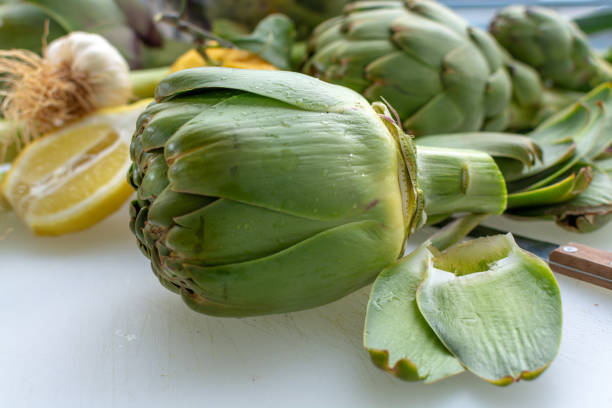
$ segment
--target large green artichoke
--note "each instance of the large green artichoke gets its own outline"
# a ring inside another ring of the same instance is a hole
[[[394,122],[388,110],[380,103],[370,104],[354,91],[293,72],[238,70],[210,67],[180,71],[162,80],[156,91],[156,102],[150,105],[139,119],[131,147],[133,163],[130,178],[139,195],[132,205],[132,228],[145,255],[150,258],[153,270],[166,287],[181,294],[188,305],[200,312],[217,315],[240,316],[291,311],[317,306],[337,299],[371,282],[378,272],[401,256],[405,239],[426,218],[458,211],[498,214],[505,209],[506,191],[502,176],[490,156],[477,152],[423,147],[417,154],[411,141]]]
[[[415,135],[484,130],[504,130],[508,120],[508,108],[512,91],[511,81],[504,67],[503,53],[493,38],[486,32],[468,25],[466,21],[447,8],[435,2],[426,0],[408,0],[404,1],[363,1],[347,5],[342,16],[326,21],[316,28],[311,39],[311,55],[303,71],[326,81],[347,86],[361,93],[371,102],[384,97],[398,112],[405,127]]]
[[[589,46],[587,38],[576,25],[551,9],[541,7],[514,5],[500,11],[490,25],[490,30],[494,37],[516,58],[536,68],[540,73],[543,79],[550,81],[556,86],[567,89],[581,91],[588,91],[602,82],[612,80],[612,66],[602,58]]]

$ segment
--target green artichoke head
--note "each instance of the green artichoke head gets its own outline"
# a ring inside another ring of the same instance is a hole
[[[200,68],[177,72],[159,83],[155,100],[140,117],[131,148],[133,163],[129,177],[138,194],[131,207],[132,229],[144,254],[149,257],[154,271],[165,286],[181,294],[189,306],[206,314],[233,316],[286,312],[325,304],[369,283],[377,272],[400,256],[406,235],[417,226],[423,205],[415,179],[415,152],[411,141],[392,123],[388,110],[380,103],[373,107],[356,92],[292,72],[236,70],[223,68]]]
[[[503,9],[497,14],[490,26],[490,31],[500,44],[510,52],[513,57],[537,69],[544,79],[561,88],[578,91],[588,91],[603,82],[612,80],[612,66],[602,58],[591,48],[585,35],[574,23],[562,16],[552,9],[534,6],[513,5]]]
[[[326,81],[347,86],[362,94],[371,102],[383,97],[398,111],[405,128],[416,135],[484,130],[496,131],[505,129],[508,119],[508,109],[512,92],[511,82],[504,66],[503,53],[493,38],[486,32],[468,25],[466,21],[446,7],[429,0],[405,1],[361,1],[347,5],[342,16],[324,22],[314,30],[310,43],[310,56],[303,71]]]

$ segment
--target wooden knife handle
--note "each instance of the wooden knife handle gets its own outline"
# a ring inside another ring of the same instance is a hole
[[[608,289],[612,289],[612,252],[604,251],[580,244],[571,242],[563,245],[549,254],[549,264],[552,270]]]

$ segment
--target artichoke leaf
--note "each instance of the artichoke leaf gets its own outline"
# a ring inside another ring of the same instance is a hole
[[[373,220],[350,223],[326,230],[275,254],[249,261],[231,264],[203,267],[180,260],[184,273],[190,277],[196,289],[192,291],[183,291],[183,297],[188,305],[198,311],[212,315],[229,316],[243,316],[294,311],[316,306],[339,298],[372,281],[380,270],[393,258],[399,256],[402,244],[403,230],[391,229]],[[332,253],[328,248],[335,248]],[[326,256],[319,255],[326,252]]]
[[[330,92],[329,85],[315,78],[305,77],[296,82],[292,72],[286,71],[277,71],[228,69],[209,69],[209,67],[202,67],[176,72],[166,77],[157,85],[155,97],[158,102],[188,92],[197,90],[228,89],[248,92],[284,102],[304,110],[319,112],[345,111],[347,105],[351,105],[356,109],[368,111],[369,107],[357,93],[341,86],[335,86]],[[228,70],[235,71],[228,76]]]
[[[415,140],[416,146],[426,146],[469,149],[473,149],[485,152],[495,158],[505,158],[515,160],[527,167],[534,165],[538,159],[542,159],[542,152],[539,146],[530,138],[525,136],[512,134],[492,132],[480,132],[476,133],[447,134],[433,135],[428,135],[422,136]]]
[[[236,95],[234,94],[221,91],[195,96],[180,96],[165,102],[153,104],[148,107],[143,114],[147,123],[142,132],[138,137],[142,139],[142,149],[146,152],[163,147],[172,134],[176,132],[179,128],[204,110]],[[141,123],[139,127],[144,125]]]
[[[290,69],[291,50],[295,34],[295,28],[293,23],[287,16],[280,14],[272,14],[261,20],[250,35],[228,38],[239,48],[253,52],[280,69]]]
[[[508,187],[512,192],[519,189],[530,190],[544,187],[555,182],[577,165],[588,165],[607,150],[612,141],[609,135],[612,131],[612,117],[609,113],[612,108],[612,84],[603,84],[584,96],[579,102],[547,120],[535,130],[528,135],[541,146],[543,153],[542,165],[538,165],[512,177],[513,184]],[[573,151],[571,157],[566,156],[572,143]],[[569,148],[564,155],[564,146]]]
[[[416,302],[416,291],[419,284],[424,277],[427,269],[432,267],[432,255],[426,242],[408,255],[382,271],[377,278],[372,288],[367,308],[364,332],[364,346],[369,353],[375,365],[403,380],[412,381],[423,380],[427,384],[463,372],[463,368],[454,356],[449,353],[433,332],[419,311]]]
[[[325,230],[351,221],[343,220],[316,220],[294,216],[256,206],[249,205],[225,199],[220,199],[195,211],[174,218],[176,225],[169,229],[166,238],[166,244],[175,254],[191,263],[197,262],[202,265],[227,264],[247,261],[273,254],[298,243]]]
[[[385,135],[384,124],[374,115],[371,122],[368,116],[346,112],[342,114],[331,112],[325,114],[300,110],[281,102],[251,94],[241,94],[205,110],[181,127],[166,143],[165,158],[170,163],[168,175],[173,191],[222,197],[298,216],[316,219],[333,219],[343,215],[355,216],[366,212],[375,213],[388,211],[393,195],[399,191],[398,182],[387,175],[397,175],[398,161],[395,146],[386,142],[377,135]],[[367,159],[374,156],[385,159],[378,162]],[[228,127],[227,123],[240,123],[239,127]],[[291,200],[291,196],[303,198]],[[285,174],[279,179],[279,172]],[[381,166],[373,163],[386,163]],[[284,180],[281,186],[278,179]]]
[[[425,278],[418,288],[416,298],[418,307],[428,324],[448,350],[471,372],[495,385],[507,385],[520,379],[533,379],[546,369],[557,353],[561,336],[561,301],[559,289],[551,270],[543,261],[520,249],[510,234],[477,239],[455,246],[434,258],[434,267],[428,269]]]
[[[527,207],[531,207],[541,205],[551,205],[571,200],[586,190],[591,182],[593,175],[592,167],[582,167],[565,178],[558,182],[537,189],[509,194],[508,199],[508,208]]]
[[[612,175],[604,169],[596,164],[592,166],[593,172],[592,179],[588,187],[576,197],[568,201],[556,205],[535,207],[518,208],[510,211],[512,215],[548,218],[553,218],[557,224],[563,228],[573,232],[590,232],[602,227],[612,219]]]

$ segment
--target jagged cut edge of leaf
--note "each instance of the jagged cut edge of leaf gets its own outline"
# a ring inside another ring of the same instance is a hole
[[[389,364],[389,351],[387,350],[368,348],[367,350],[369,353],[373,364],[379,368],[405,381],[416,381],[423,380],[427,383],[427,376],[419,376],[417,366],[412,362],[409,359],[403,358],[395,362],[393,368]]]

